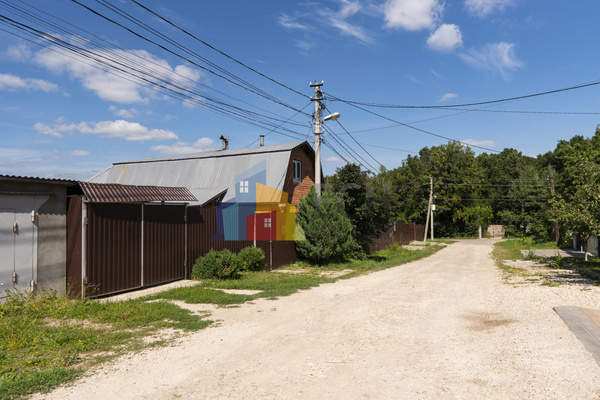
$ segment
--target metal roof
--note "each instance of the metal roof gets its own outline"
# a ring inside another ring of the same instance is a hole
[[[77,180],[73,180],[54,178],[28,177],[24,176],[6,175],[0,174],[0,180],[21,181],[36,182],[51,183],[67,185],[73,185],[77,184]]]
[[[248,155],[254,154],[271,153],[283,151],[290,151],[308,142],[304,141],[294,142],[248,148],[207,151],[205,152],[191,153],[175,156],[151,158],[125,162],[114,163],[113,165],[139,163],[157,162],[179,160],[200,159],[224,157],[228,157]]]
[[[197,201],[197,199],[186,187],[168,187],[152,186],[126,185],[110,183],[103,183],[80,182],[80,185],[88,201],[93,202],[136,202],[159,201],[182,201],[184,202]]]
[[[198,202],[189,204],[196,205],[202,205],[226,191],[223,201],[227,201],[236,197],[236,179],[247,176],[243,174],[264,172],[266,185],[279,190],[283,189],[292,150],[301,146],[305,146],[312,151],[312,147],[306,142],[294,142],[290,143],[242,149],[224,150],[190,154],[179,156],[115,163],[109,168],[90,179],[91,182],[104,183],[116,183],[134,185],[149,185],[187,187],[198,198]]]

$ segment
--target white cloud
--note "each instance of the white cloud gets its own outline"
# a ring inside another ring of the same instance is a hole
[[[506,7],[513,4],[516,0],[465,0],[465,7],[467,11],[481,18],[485,17],[494,11],[497,10],[501,11]]]
[[[92,134],[110,138],[117,138],[124,139],[128,141],[165,140],[170,139],[178,139],[177,135],[171,131],[156,129],[150,129],[138,123],[120,120],[114,121],[103,121],[89,124],[85,122],[80,123],[77,128],[80,133],[85,134]]]
[[[384,6],[384,14],[387,27],[392,28],[403,29],[409,31],[417,31],[425,29],[432,29],[440,18],[444,6],[437,0],[387,0]]]
[[[430,49],[440,51],[449,52],[462,45],[462,34],[459,27],[454,24],[443,24],[433,31],[427,40],[427,44]]]
[[[20,44],[8,46],[7,51],[6,49],[6,54],[11,60],[16,61],[23,61],[27,60],[31,58],[32,53],[28,46],[24,43],[20,43]]]
[[[84,156],[89,156],[92,154],[88,151],[84,150],[73,150],[69,152],[70,155],[75,156],[79,156],[86,157]]]
[[[342,162],[345,161],[340,158],[341,157],[334,156],[330,156],[323,160],[326,162]]]
[[[278,23],[283,27],[289,29],[307,30],[311,30],[311,27],[302,23],[298,22],[298,20],[294,17],[284,14],[282,14],[278,19]]]
[[[150,129],[138,123],[130,122],[122,120],[94,122],[82,122],[78,124],[64,124],[62,118],[55,121],[53,125],[49,125],[41,123],[37,123],[33,126],[39,133],[57,138],[62,137],[66,133],[78,132],[82,134],[91,134],[109,138],[118,138],[130,141],[165,140],[174,139],[178,139],[177,135],[171,131],[156,129]]]
[[[319,14],[323,22],[331,27],[338,29],[343,35],[353,37],[364,43],[372,43],[373,41],[370,36],[366,33],[362,27],[348,23],[345,19],[338,15],[332,13],[328,10],[320,10]]]
[[[315,45],[315,43],[310,42],[301,40],[297,40],[296,42],[295,40],[296,46],[297,47],[301,49],[301,50],[308,51],[312,49]]]
[[[0,74],[0,90],[4,89],[13,91],[21,89],[28,90],[40,90],[45,92],[49,92],[58,90],[58,86],[56,84],[46,81],[38,79],[26,78],[21,78],[13,75],[7,74]]]
[[[34,124],[33,128],[41,134],[44,135],[50,136],[56,138],[61,138],[63,137],[62,133],[61,133],[55,129],[54,129],[48,125],[41,123],[37,123],[35,124]]]
[[[339,16],[342,18],[347,18],[358,13],[362,10],[362,6],[360,2],[358,1],[340,0],[341,6],[341,8],[339,12]]]
[[[443,95],[439,101],[440,102],[444,102],[454,98],[458,97],[458,95],[454,93],[447,93]]]
[[[461,143],[469,145],[487,147],[495,147],[499,145],[499,142],[491,140],[485,140],[465,139],[467,140],[462,140]]]
[[[498,71],[506,81],[508,78],[508,71],[512,71],[522,67],[523,64],[517,59],[514,53],[514,44],[503,42],[498,43],[491,43],[487,44],[480,50],[471,50],[466,53],[459,54],[460,58],[467,63],[475,68]]]
[[[119,108],[113,105],[109,107],[109,111],[113,112],[117,117],[124,118],[132,118],[137,115],[140,113],[135,109],[133,108],[127,109],[117,109]]]
[[[205,137],[199,139],[191,145],[184,142],[178,142],[171,146],[161,145],[151,147],[152,151],[168,155],[179,155],[200,152],[215,150],[214,141],[209,138]]]
[[[54,51],[49,47],[36,53],[33,57],[34,62],[56,73],[66,73],[72,78],[79,80],[85,88],[96,93],[101,99],[118,103],[141,103],[145,104],[158,95],[150,89],[150,85],[141,81],[137,83],[133,77],[124,78],[111,73],[111,69],[99,63],[94,63],[77,55],[71,54],[67,55]],[[107,57],[103,60],[110,65],[121,68],[112,61],[116,55],[137,64],[141,64],[140,69],[146,68],[153,71],[157,71],[171,81],[191,80],[196,82],[203,78],[203,74],[198,70],[182,65],[172,68],[166,60],[159,58],[144,50],[111,50],[110,54],[105,50],[95,50],[94,53],[100,58]],[[155,78],[148,75],[141,75],[144,79],[154,82]]]

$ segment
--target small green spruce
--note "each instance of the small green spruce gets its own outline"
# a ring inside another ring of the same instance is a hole
[[[345,214],[343,202],[329,189],[318,198],[315,189],[312,187],[308,195],[301,200],[296,218],[297,222],[304,232],[305,236],[304,240],[297,241],[297,251],[303,257],[314,263],[321,265],[333,261],[343,260],[345,256],[354,253],[356,245],[352,237],[352,223]]]

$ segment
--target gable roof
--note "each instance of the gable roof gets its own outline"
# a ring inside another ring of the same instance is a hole
[[[305,150],[314,155],[312,148],[306,141],[288,143],[242,149],[233,149],[196,153],[170,157],[155,158],[116,163],[88,181],[99,183],[115,183],[131,185],[173,186],[187,188],[199,201],[189,203],[193,205],[203,205],[225,193],[222,201],[227,201],[236,197],[236,182],[248,178],[259,171],[264,174],[266,186],[279,190],[283,189],[292,150],[304,146]]]

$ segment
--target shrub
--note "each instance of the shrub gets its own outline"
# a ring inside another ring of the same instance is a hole
[[[203,256],[199,257],[194,264],[192,271],[192,279],[209,279],[213,278],[220,279],[233,279],[237,278],[241,268],[239,258],[229,250],[216,251],[212,249]]]
[[[242,269],[246,271],[261,271],[265,257],[263,250],[256,247],[250,246],[241,250],[238,254],[239,261]]]

